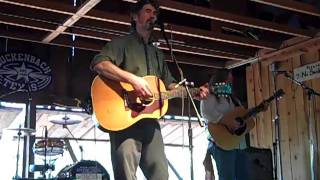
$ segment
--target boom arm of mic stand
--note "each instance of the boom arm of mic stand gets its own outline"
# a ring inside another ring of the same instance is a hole
[[[288,79],[295,83],[296,84],[300,86],[308,92],[308,94],[313,94],[319,96],[320,96],[320,93],[317,92],[313,89],[307,86],[303,83],[299,81],[298,81],[291,76],[287,71],[285,74],[284,72],[284,76]]]

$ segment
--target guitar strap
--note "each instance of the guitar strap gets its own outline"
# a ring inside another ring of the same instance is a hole
[[[230,96],[230,97],[233,103],[236,107],[241,106],[242,106],[241,102],[238,98],[233,95]]]
[[[146,61],[147,69],[147,75],[150,75],[151,71],[150,73],[150,62],[148,57],[148,53],[147,46],[144,42],[144,49]]]

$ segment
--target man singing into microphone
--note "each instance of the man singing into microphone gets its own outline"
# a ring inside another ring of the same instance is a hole
[[[91,64],[91,68],[101,76],[115,81],[119,81],[131,84],[135,92],[139,98],[144,99],[152,97],[152,93],[146,80],[142,76],[151,75],[159,77],[164,83],[167,89],[174,89],[175,85],[175,81],[170,72],[164,59],[163,53],[156,47],[153,44],[152,32],[159,12],[159,7],[158,3],[152,0],[141,0],[134,4],[131,10],[132,29],[129,35],[113,40],[106,45],[94,58]],[[164,150],[164,145],[159,124],[156,120],[144,119],[126,129],[119,131],[110,132],[111,154],[114,176],[115,180],[135,180],[138,164],[148,180],[164,180],[168,179],[168,166]],[[205,98],[208,94],[208,88],[202,87],[198,98]]]

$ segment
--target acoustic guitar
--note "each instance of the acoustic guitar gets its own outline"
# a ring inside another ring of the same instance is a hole
[[[229,129],[224,125],[220,123],[208,123],[208,129],[210,134],[213,138],[216,144],[221,148],[225,150],[230,150],[234,149],[239,145],[241,140],[245,134],[249,132],[255,125],[254,119],[252,117],[258,113],[264,110],[266,106],[268,106],[274,99],[282,97],[285,93],[282,89],[280,89],[267,99],[262,102],[257,106],[248,110],[241,106],[237,107],[232,111],[224,115],[223,119],[220,121],[238,121],[242,126],[236,130],[232,131]]]
[[[178,88],[173,90],[167,91],[163,82],[158,78],[154,76],[147,76],[143,77],[148,83],[153,94],[152,98],[143,100],[139,99],[134,91],[133,87],[127,83],[114,81],[109,79],[103,78],[100,76],[96,76],[91,87],[91,92],[94,115],[97,121],[99,128],[105,131],[117,131],[125,129],[131,126],[140,120],[146,118],[152,118],[157,119],[166,114],[168,107],[168,99],[179,97],[186,96],[185,88]],[[199,88],[190,88],[191,95],[193,96],[199,93]]]

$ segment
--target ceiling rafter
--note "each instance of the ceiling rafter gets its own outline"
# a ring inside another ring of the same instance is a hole
[[[98,52],[102,48],[104,43],[101,44],[97,43],[91,43],[85,40],[81,40],[77,39],[74,43],[70,38],[59,36],[51,42],[47,44],[65,47],[76,47],[76,48],[85,50],[94,51]],[[218,68],[219,67],[224,66],[225,62],[221,60],[219,61],[214,61],[212,58],[208,57],[209,58],[201,57],[200,59],[198,55],[197,57],[190,55],[185,55],[179,54],[181,55],[176,55],[176,58],[179,63],[194,65],[210,67]],[[11,32],[0,30],[0,37],[13,39],[18,40],[33,42],[37,43],[41,43],[41,38],[37,37],[36,34],[20,33],[22,32],[16,33],[11,31]],[[165,60],[168,61],[172,61],[170,55],[167,53],[165,53]]]
[[[23,27],[31,29],[39,30],[44,31],[54,31],[54,30],[56,27],[56,25],[52,24],[50,24],[42,22],[35,21],[21,17],[13,16],[8,16],[1,14],[0,15],[0,23],[10,25],[16,26]]]
[[[258,48],[267,49],[276,49],[278,48],[280,44],[259,40],[256,40],[237,36],[231,35],[227,35],[220,33],[204,30],[197,29],[184,26],[174,25],[169,25],[172,26],[172,33],[193,37],[222,42],[228,43],[245,46]],[[167,30],[168,33],[171,30]]]
[[[274,43],[263,41],[259,41],[247,38],[229,35],[227,35],[220,33],[204,30],[189,27],[170,24],[172,25],[167,25],[167,27],[166,32],[171,33],[192,37],[199,38],[216,41],[223,42],[240,45],[259,48],[268,49],[275,49],[279,46],[275,43]],[[122,15],[120,14],[103,12],[98,10],[93,10],[84,16],[86,18],[103,21],[110,22],[114,22],[126,25],[130,25],[130,19],[126,15]]]
[[[16,26],[20,28],[27,28],[40,33],[33,36],[28,36],[23,31],[15,32],[7,32],[5,29],[0,36],[8,38],[38,42],[67,47],[75,47],[92,51],[98,51],[106,41],[110,41],[112,38],[126,34],[130,25],[130,17],[126,14],[120,14],[113,12],[109,12],[98,10],[97,5],[101,0],[88,0],[80,7],[74,7],[66,1],[36,0],[0,0],[0,3],[11,5],[7,11],[8,13],[15,6],[20,6],[30,13],[34,9],[39,10],[33,18],[28,17],[24,15],[11,14],[0,13],[0,23],[11,26]],[[166,34],[173,35],[176,39],[172,41],[175,53],[179,54],[178,59],[182,62],[188,64],[214,67],[218,66],[225,67],[236,67],[256,60],[255,56],[255,52],[260,49],[274,51],[280,49],[282,41],[275,38],[271,41],[259,40],[252,39],[245,37],[220,33],[202,29],[172,24],[166,24]],[[169,11],[196,16],[218,21],[260,29],[272,32],[275,35],[279,35],[280,39],[289,38],[283,34],[300,37],[315,37],[315,32],[307,30],[294,28],[284,25],[249,17],[227,13],[212,9],[179,2],[170,0],[161,0],[161,8]],[[299,7],[299,3],[289,3],[285,2],[279,2],[282,8],[299,12],[307,11],[311,9],[314,12],[319,11],[308,5]],[[46,20],[42,20],[36,16],[43,13],[51,18],[53,22]],[[266,5],[276,6],[276,0],[265,0],[264,2],[274,3]],[[78,37],[76,41],[72,43],[70,35],[75,35]],[[159,47],[167,52],[167,47],[161,43]],[[60,22],[56,21],[53,17],[59,15]],[[216,48],[215,44],[221,45],[223,47]],[[156,28],[156,34],[160,34],[159,29]],[[170,61],[170,57],[166,56],[168,61]],[[86,27],[86,22],[91,22]],[[109,29],[116,32],[114,33],[108,30]],[[162,38],[159,42],[164,42]],[[132,0],[123,0],[132,2]],[[39,40],[40,35],[43,37]],[[259,0],[251,0],[258,2]],[[97,41],[96,45],[93,41]],[[233,48],[225,48],[224,46]]]
[[[57,28],[57,29],[46,36],[42,41],[42,42],[47,43],[51,41],[55,38],[60,34],[66,30],[67,28],[71,26],[75,23],[84,15],[88,12],[100,2],[102,0],[88,0],[82,4],[77,11],[77,12],[67,19],[66,19],[64,23],[58,27]]]
[[[310,15],[320,17],[320,10],[313,6],[306,3],[290,0],[280,0],[282,1],[276,0],[249,0],[251,1],[263,4],[280,8],[293,11],[296,12],[298,12]]]
[[[73,15],[76,13],[77,9],[77,7],[74,7],[69,5],[65,5],[61,3],[51,1],[43,0],[0,0],[0,2],[19,6],[26,7],[34,9],[38,9],[40,10],[58,13],[60,14]]]
[[[207,48],[207,49],[189,45],[178,44],[174,44],[174,46],[173,50],[177,52],[182,52],[190,54],[194,54],[211,57],[225,58],[227,59],[234,60],[238,61],[245,60],[247,57],[239,55],[227,53],[228,52],[218,52],[214,50]],[[33,29],[54,32],[55,25],[41,22],[35,22],[31,20],[27,19],[15,18],[11,18],[6,16],[0,15],[0,23],[8,24]],[[116,36],[108,34],[101,32],[101,33],[83,29],[73,29],[72,32],[64,31],[60,32],[61,34],[74,35],[81,37],[96,39],[100,40],[109,41]],[[162,44],[159,49],[162,49],[167,50],[166,46]],[[41,41],[44,43],[48,43],[51,41]]]
[[[170,0],[161,0],[161,8],[167,10],[186,14],[196,16],[202,17],[214,20],[245,26],[253,28],[275,32],[300,37],[314,37],[315,33],[305,30],[294,28],[288,27],[288,26],[275,23],[257,19],[249,17],[242,16],[216,10],[198,6],[188,4]],[[136,1],[130,0],[124,0],[130,2],[134,2]]]
[[[313,38],[298,38],[298,42],[290,43],[290,45],[285,45],[278,50],[276,51],[270,51],[260,52],[256,54],[258,55],[245,61],[239,62],[232,62],[226,63],[226,67],[231,68],[237,67],[243,65],[243,63],[251,63],[259,61],[263,62],[263,65],[268,65],[274,62],[275,61],[282,61],[286,60],[290,57],[299,56],[306,53],[311,49],[315,49],[320,47],[320,37],[319,35]]]
[[[234,36],[226,35],[219,33],[192,28],[188,28],[184,26],[172,25],[172,32],[178,34],[210,40],[232,43],[240,45],[244,45],[252,47],[271,49],[275,49],[275,45],[271,45],[271,43],[260,41],[256,41],[251,39]],[[97,20],[104,21],[126,25],[130,26],[130,19],[127,15],[123,15],[114,13],[110,13],[103,11],[93,9],[83,16],[85,18],[93,19]],[[63,4],[60,7],[55,4],[51,5],[52,2],[47,1],[47,9],[45,6],[45,0],[37,0],[44,2],[40,4],[42,10],[46,10],[54,12],[60,12],[64,10],[75,10],[70,6]],[[182,9],[186,11],[195,11],[195,6],[188,5],[184,3],[180,3]],[[32,8],[36,6],[33,1],[28,0],[22,5],[26,6],[30,3],[32,4]],[[214,11],[207,8],[197,7],[196,9],[200,8],[199,12],[205,11],[209,12]],[[12,3],[17,1],[20,2],[18,5],[22,4],[20,0],[11,0],[14,2],[8,1],[3,1],[7,3]],[[290,28],[285,26],[282,30],[288,32],[292,31],[289,29]],[[249,22],[257,19],[250,18],[245,19]],[[270,23],[272,24],[268,26],[278,26],[274,23]],[[230,13],[231,18],[235,18]],[[70,14],[70,13],[64,12],[64,14]],[[160,1],[165,3],[168,1]],[[176,1],[171,3],[177,3]],[[267,24],[269,22],[263,22]],[[198,33],[192,33],[196,31]],[[262,23],[259,24],[262,26]],[[73,14],[76,12],[71,13]],[[245,42],[250,41],[247,43]]]

